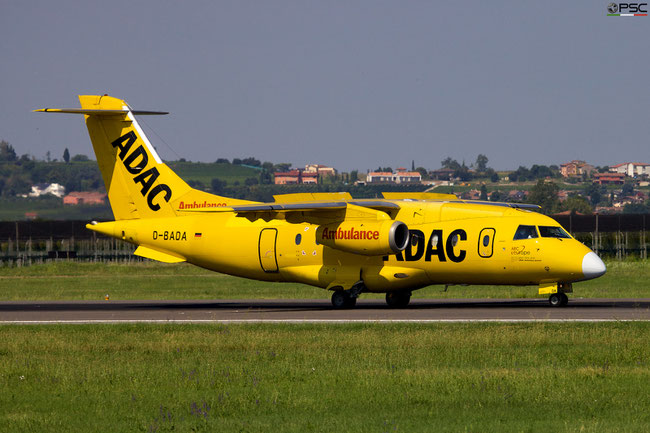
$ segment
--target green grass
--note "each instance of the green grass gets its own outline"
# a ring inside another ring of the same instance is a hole
[[[49,326],[3,326],[0,342],[0,432],[172,431],[403,432],[638,432],[650,430],[649,355],[650,323],[556,324],[316,325],[121,325]]]
[[[107,293],[112,300],[159,299],[329,299],[330,293],[321,289],[294,283],[270,283],[234,277],[212,272],[186,264],[171,265],[149,262],[121,264],[87,263],[60,261],[60,262],[24,267],[0,267],[0,300],[102,300]],[[650,262],[644,261],[607,261],[608,273],[597,279],[574,284],[574,296],[589,298],[650,298]],[[537,298],[537,287],[485,286],[451,286],[445,293],[444,286],[432,286],[414,292],[414,298]],[[383,297],[383,295],[363,294],[362,299]]]
[[[243,185],[247,178],[259,178],[260,172],[259,170],[244,166],[222,163],[178,162],[168,162],[170,168],[186,181],[199,181],[209,187],[213,178],[218,178],[227,182],[230,186],[236,181]]]

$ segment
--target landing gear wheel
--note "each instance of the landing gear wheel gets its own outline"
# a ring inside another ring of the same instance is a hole
[[[410,292],[403,292],[397,291],[395,292],[390,292],[386,293],[386,301],[387,305],[391,308],[404,308],[409,305],[411,294]]]
[[[549,302],[550,306],[555,307],[561,307],[566,306],[568,302],[568,298],[566,294],[562,293],[554,293],[556,294],[551,294],[549,297]]]
[[[346,292],[342,290],[338,290],[333,293],[331,299],[332,304],[335,309],[340,309],[353,308],[356,304],[356,298],[351,296]]]

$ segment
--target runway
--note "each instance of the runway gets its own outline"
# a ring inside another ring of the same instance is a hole
[[[27,301],[0,302],[0,324],[111,323],[311,323],[386,322],[570,322],[627,321],[650,321],[650,299],[572,299],[566,308],[551,308],[544,299],[446,299],[414,299],[406,309],[390,309],[382,300],[368,300],[360,299],[354,309],[344,310],[334,310],[328,300],[249,300],[115,301]]]

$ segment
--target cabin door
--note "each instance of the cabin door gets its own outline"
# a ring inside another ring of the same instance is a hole
[[[494,244],[495,228],[485,228],[480,232],[478,242],[479,240],[478,251],[480,256],[484,258],[488,258],[492,257],[493,253]]]
[[[269,273],[278,272],[278,267],[276,253],[276,249],[277,229],[263,229],[260,234],[258,250],[259,248],[259,257],[261,266],[264,271]]]

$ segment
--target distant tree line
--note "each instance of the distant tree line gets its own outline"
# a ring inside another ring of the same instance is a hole
[[[38,161],[26,154],[18,157],[13,146],[3,139],[0,143],[0,196],[9,197],[30,193],[32,185],[42,183],[58,183],[64,186],[67,191],[100,190],[104,188],[101,174],[96,163],[90,162],[88,157],[84,155],[76,155],[70,158],[68,149],[64,150],[63,159],[65,163]]]

